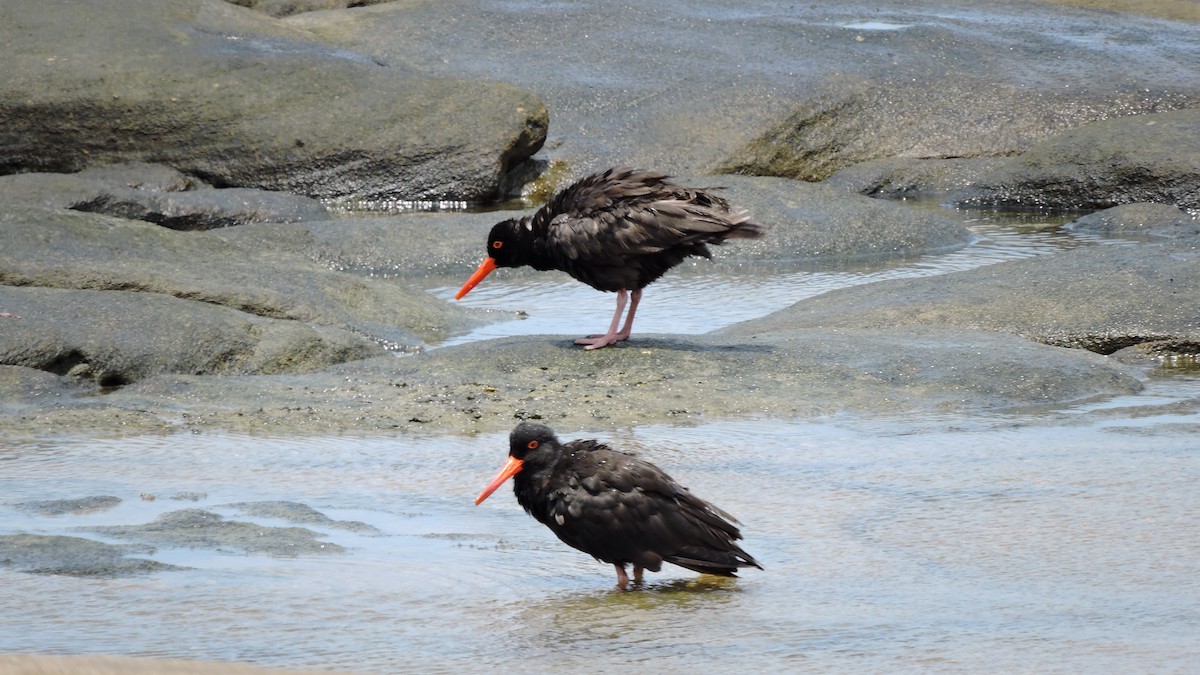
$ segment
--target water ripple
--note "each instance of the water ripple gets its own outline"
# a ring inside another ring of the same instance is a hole
[[[299,439],[210,434],[10,444],[0,487],[0,535],[18,532],[88,536],[80,526],[141,524],[179,508],[201,508],[272,527],[289,523],[222,506],[236,502],[281,500],[305,505],[335,520],[361,520],[377,529],[373,534],[299,522],[347,550],[338,556],[272,557],[209,549],[163,549],[143,555],[189,568],[112,580],[27,574],[0,567],[0,652],[103,652],[382,672],[451,672],[486,664],[495,669],[613,669],[639,664],[680,671],[700,659],[717,672],[775,669],[788,662],[819,670],[918,670],[941,658],[968,671],[995,665],[1017,670],[1031,662],[1084,670],[1152,663],[1170,669],[1192,650],[1200,596],[1200,531],[1193,515],[1200,455],[1193,430],[1163,425],[1138,444],[1104,426],[1069,421],[1112,411],[1079,407],[1061,426],[1040,417],[932,417],[893,424],[842,417],[808,421],[732,420],[687,427],[660,425],[599,434],[607,442],[642,455],[741,519],[748,549],[766,566],[733,580],[706,580],[674,567],[650,575],[643,593],[616,593],[611,568],[565,546],[521,510],[507,489],[477,508],[471,499],[497,468],[505,452],[504,433],[474,437],[354,436]],[[99,512],[50,517],[20,511],[15,503],[116,494],[122,504]],[[1160,408],[1197,398],[1199,381],[1150,392]],[[1200,423],[1196,409],[1175,413],[1175,423]]]

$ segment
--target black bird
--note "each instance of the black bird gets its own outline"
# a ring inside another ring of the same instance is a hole
[[[480,504],[511,476],[519,505],[539,521],[547,526],[565,543],[617,568],[617,587],[624,590],[630,581],[624,568],[631,563],[635,585],[641,583],[644,569],[658,573],[664,560],[700,573],[732,577],[739,568],[762,566],[735,543],[742,538],[732,516],[696,496],[652,464],[610,448],[595,440],[575,440],[562,445],[548,426],[523,422],[510,434],[510,454],[505,466],[474,502]]]
[[[459,300],[496,268],[530,266],[538,270],[560,270],[598,290],[617,293],[616,311],[607,333],[575,340],[590,350],[628,339],[643,289],[689,256],[712,257],[707,244],[720,244],[730,238],[759,238],[765,229],[709,191],[672,184],[664,173],[622,168],[615,168],[586,177],[561,191],[534,214],[497,223],[489,234],[486,258],[454,297]],[[628,296],[632,297],[624,325],[617,331]]]

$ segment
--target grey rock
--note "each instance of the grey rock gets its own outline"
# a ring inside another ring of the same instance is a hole
[[[211,232],[209,235],[245,248],[285,250],[339,270],[377,271],[406,277],[423,276],[448,271],[458,275],[468,268],[476,266],[484,253],[489,229],[507,214],[442,212],[438,213],[411,213],[288,224],[264,223]]]
[[[477,324],[481,319],[475,314],[450,305],[401,282],[363,278],[335,271],[287,251],[239,246],[206,233],[177,232],[145,223],[80,212],[17,207],[0,210],[0,238],[6,243],[0,251],[0,283],[78,289],[139,291],[163,294],[229,308],[266,318],[295,320],[358,333],[392,348],[412,349]]]
[[[922,159],[893,157],[866,161],[841,169],[820,183],[823,185],[875,197],[894,198],[921,197],[942,194],[967,187],[975,183],[984,175],[1006,162],[1008,158],[992,157],[945,159]]]
[[[72,209],[78,204],[87,202],[115,192],[140,192],[148,194],[212,188],[202,182],[165,166],[138,162],[132,162],[93,168],[75,173],[23,173],[0,176],[0,196],[7,207],[20,205],[56,209]]]
[[[205,230],[256,222],[291,222],[326,219],[329,214],[325,207],[315,200],[284,193],[276,193],[248,188],[229,188],[220,190],[204,190],[185,192],[155,193],[138,190],[114,191],[101,194],[92,199],[75,203],[71,208],[79,211],[99,213],[123,218],[147,221],[175,230]]]
[[[187,501],[196,502],[201,500],[207,498],[207,493],[191,491],[183,491],[170,496],[167,498],[177,501]]]
[[[967,244],[974,236],[958,222],[936,213],[915,211],[889,202],[851,195],[817,184],[778,178],[728,175],[677,176],[680,183],[715,188],[736,207],[750,211],[755,221],[769,226],[768,236],[721,247],[714,255],[719,261],[790,261],[802,259],[904,255],[949,249]],[[337,269],[380,271],[402,276],[454,275],[449,283],[475,267],[485,253],[487,234],[494,223],[511,216],[510,212],[451,213],[415,213],[290,224],[258,224],[209,233],[213,236],[247,247],[284,249],[319,261]]]
[[[26,139],[46,144],[46,160],[11,170],[69,170],[127,159],[164,162],[193,184],[181,193],[246,185],[366,201],[495,194],[525,168],[545,129],[545,109],[524,90],[474,82],[511,80],[548,98],[556,114],[555,137],[546,152],[554,183],[617,164],[635,164],[686,176],[759,169],[818,178],[852,165],[832,186],[732,176],[704,180],[775,227],[766,239],[723,248],[718,258],[786,265],[790,260],[906,254],[959,246],[970,237],[957,223],[847,194],[846,189],[896,196],[979,183],[1036,143],[1089,120],[1185,107],[1200,102],[1194,27],[1017,1],[988,4],[917,0],[870,11],[831,5],[693,3],[687,7],[620,3],[394,3],[352,10],[305,13],[283,21],[209,1],[129,4],[148,18],[134,30],[70,16],[55,24],[28,0],[1,10],[20,105],[0,93],[0,144],[0,157],[36,156]],[[522,417],[568,427],[689,421],[741,415],[905,414],[910,411],[1041,408],[1138,391],[1138,371],[1077,346],[1104,352],[1128,344],[1194,344],[1187,306],[1170,292],[1193,297],[1195,258],[1179,239],[1126,260],[1119,248],[956,276],[883,283],[832,293],[756,323],[695,337],[641,335],[628,344],[585,355],[565,336],[532,336],[349,361],[307,372],[212,377],[166,365],[103,397],[81,396],[75,378],[104,377],[106,362],[75,362],[60,375],[0,366],[0,410],[9,433],[85,428],[94,433],[209,428],[291,433],[503,430]],[[267,223],[185,234],[117,218],[10,206],[0,218],[0,282],[165,296],[421,348],[477,320],[422,290],[477,263],[487,227],[507,214],[417,214],[385,219]],[[154,151],[102,124],[143,114],[162,122]],[[107,99],[88,99],[98,118],[72,117],[62,101],[105,81]],[[154,190],[181,180],[164,172],[127,189]],[[84,36],[72,49],[49,48],[63,32]],[[389,278],[359,278],[334,269],[385,270]],[[128,51],[112,47],[135,30],[146,38]],[[171,54],[169,64],[147,69],[146,52]],[[1113,289],[1130,280],[1130,295]]]
[[[116,188],[121,187],[131,189],[165,192],[172,192],[211,188],[207,183],[167,166],[144,162],[123,162],[114,164],[92,166],[75,174],[55,175],[64,178],[71,176],[81,181],[81,185],[88,187],[88,181],[92,181],[96,184]],[[53,186],[58,190],[64,190],[64,185]],[[15,198],[20,195],[8,194]]]
[[[771,227],[765,238],[723,248],[720,257],[738,260],[788,260],[910,255],[962,247],[975,237],[959,223],[943,215],[910,209],[894,203],[850,194],[827,186],[780,178],[725,175],[695,179],[696,184],[723,186],[721,194],[733,203],[750,211],[756,220]]]
[[[799,302],[780,312],[718,331],[719,335],[731,338],[802,330],[829,329],[877,329],[919,325],[964,328],[1008,333],[1047,344],[1084,349],[1105,355],[1135,344],[1171,340],[1200,341],[1200,266],[1200,248],[1149,244],[1140,246],[1094,246],[932,277],[891,281],[841,289]]]
[[[682,173],[707,173],[719,166],[729,171],[819,180],[846,166],[881,157],[948,158],[1011,155],[1063,130],[1099,118],[1183,107],[1200,102],[1200,73],[1193,67],[1200,40],[1193,25],[1102,12],[1025,2],[978,3],[919,0],[863,8],[824,3],[746,2],[632,3],[607,0],[585,3],[481,3],[470,0],[449,0],[433,3],[390,3],[349,11],[302,14],[288,20],[346,48],[371,53],[434,76],[498,79],[533,89],[547,101],[555,117],[546,156],[566,164],[575,176],[621,163]]]
[[[51,574],[82,577],[121,577],[182,568],[148,559],[128,557],[132,554],[143,554],[151,552],[143,547],[112,545],[78,537],[26,534],[0,535],[0,565],[22,572],[40,574]]]
[[[340,9],[363,6],[392,1],[390,0],[226,0],[234,4],[250,8],[272,16],[281,17],[309,11]]]
[[[638,341],[583,354],[567,336],[536,336],[500,339],[435,350],[404,359],[378,358],[337,365],[320,374],[216,378],[161,374],[105,395],[103,408],[61,407],[34,416],[8,416],[9,429],[31,431],[48,426],[88,423],[91,429],[156,429],[153,419],[130,418],[130,410],[161,415],[163,428],[221,429],[298,434],[370,429],[376,432],[470,433],[509,430],[516,419],[540,419],[565,428],[689,422],[741,416],[800,417],[841,413],[888,416],[924,410],[1046,409],[1072,402],[1137,392],[1142,386],[1134,370],[1090,352],[1038,344],[1012,335],[951,328],[817,329],[782,327],[769,333],[747,335],[639,336]],[[180,422],[178,409],[188,410]]]
[[[271,527],[249,522],[227,520],[215,513],[198,509],[185,509],[164,514],[154,521],[143,525],[91,527],[87,530],[109,536],[161,547],[215,549],[221,551],[289,557],[303,555],[343,553],[345,549],[339,545],[319,540],[319,533],[301,527]]]
[[[71,388],[63,378],[52,373],[34,368],[6,365],[0,365],[0,410],[8,414],[42,406],[50,407],[71,393]],[[5,326],[0,326],[0,334],[8,330]]]
[[[118,497],[106,495],[100,495],[71,499],[62,499],[22,502],[14,505],[18,509],[46,516],[56,516],[68,514],[84,514],[111,509],[120,504],[122,500]]]
[[[950,159],[1003,156],[1023,151],[1039,141],[1092,120],[1188,107],[1200,101],[1200,83],[1195,76],[1176,77],[1196,51],[1195,34],[1167,47],[1159,30],[1186,32],[1189,28],[1130,18],[1117,26],[1101,14],[1056,11],[1040,17],[1037,8],[994,3],[977,11],[919,6],[913,11],[876,14],[869,23],[895,28],[833,31],[843,42],[830,48],[844,57],[843,66],[818,83],[788,118],[735,152],[722,165],[722,170],[821,180],[846,167],[880,158]],[[1112,38],[1103,49],[1087,49],[1061,36],[1101,33]],[[1164,69],[1150,72],[1141,66],[1147,58],[1159,59]],[[1037,22],[1053,22],[1054,32],[1042,32]]]
[[[363,533],[378,533],[378,529],[364,522],[336,520],[304,504],[285,501],[260,501],[258,502],[241,502],[222,505],[222,507],[236,510],[243,515],[260,518],[274,518],[293,523],[308,524]]]
[[[170,168],[144,163],[126,163],[95,168],[72,174],[27,173],[0,177],[0,199],[5,203],[70,209],[150,222],[177,230],[202,230],[258,222],[290,222],[330,218],[328,209],[318,201],[297,195],[247,188],[213,189]]]
[[[17,309],[22,318],[8,321],[0,335],[0,364],[37,369],[102,386],[121,386],[159,373],[229,374],[307,372],[335,363],[381,355],[385,350],[375,342],[343,330],[298,322],[258,317],[234,309],[152,293],[0,286],[0,305]]]
[[[953,201],[964,206],[1072,209],[1102,209],[1118,205],[1140,202],[1172,204],[1189,211],[1200,211],[1200,108],[1092,122],[1042,142],[980,178],[976,184],[950,196]]]
[[[324,46],[299,27],[219,0],[134,0],[118,3],[86,3],[67,10],[34,0],[6,1],[0,23],[0,44],[4,44],[6,76],[0,83],[0,172],[71,172],[97,165],[133,161],[161,163],[220,187],[251,187],[323,198],[445,198],[485,200],[498,196],[509,174],[541,147],[548,113],[537,96],[507,84],[423,76],[399,63],[390,65],[371,54]]]
[[[1192,238],[1200,236],[1200,220],[1177,208],[1166,204],[1136,203],[1101,210],[1074,220],[1063,226],[1068,231],[1142,240]]]

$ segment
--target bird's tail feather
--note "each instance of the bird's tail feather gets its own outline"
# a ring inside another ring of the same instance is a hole
[[[762,225],[745,220],[741,222],[737,222],[734,226],[730,228],[724,238],[729,239],[756,239],[762,237],[766,232],[767,226]]]
[[[703,551],[689,551],[680,555],[663,556],[664,561],[701,573],[722,576],[736,576],[735,572],[740,568],[747,567],[755,567],[762,569],[761,565],[752,557],[739,549],[735,552]]]

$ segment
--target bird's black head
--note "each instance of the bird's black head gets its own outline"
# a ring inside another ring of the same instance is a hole
[[[532,233],[531,216],[519,219],[509,219],[496,224],[489,233],[486,256],[474,273],[455,295],[455,300],[460,299],[498,267],[518,267],[532,264],[531,254],[535,247],[534,237]],[[539,269],[551,269],[543,265],[534,265]]]
[[[529,264],[529,255],[533,246],[532,242],[533,236],[529,218],[506,220],[496,224],[489,233],[486,254],[495,260],[496,267],[519,267]]]
[[[527,465],[535,472],[543,470],[553,464],[561,447],[553,431],[547,426],[523,422],[517,426],[510,435],[510,453],[507,461],[500,471],[475,500],[476,505],[480,504],[507,480],[527,469]],[[523,478],[517,477],[518,484]]]
[[[510,456],[525,461],[531,460],[531,456],[551,454],[555,453],[560,444],[555,434],[548,426],[526,422],[522,422],[510,433]]]

